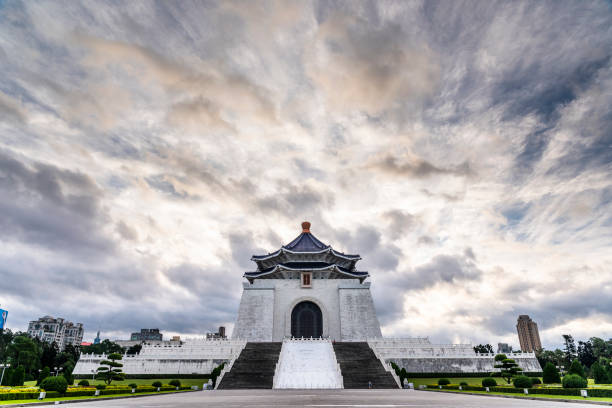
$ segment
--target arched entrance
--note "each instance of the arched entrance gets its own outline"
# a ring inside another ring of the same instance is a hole
[[[297,304],[294,308],[291,314],[291,335],[294,337],[311,337],[315,338],[322,337],[323,329],[323,321],[321,309],[315,303],[308,301],[304,301]]]

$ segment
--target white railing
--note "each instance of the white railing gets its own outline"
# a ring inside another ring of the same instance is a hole
[[[318,338],[292,338],[284,340],[275,370],[273,381],[273,388],[292,388],[309,389],[344,388],[342,374],[332,345],[331,340]],[[309,344],[321,344],[327,346],[322,349],[313,351],[322,353],[315,356],[307,356],[308,348],[304,350],[300,350],[300,345],[306,346]]]
[[[246,341],[247,340],[243,341],[242,347],[238,350],[236,350],[232,356],[230,361],[226,364],[217,378],[216,381],[214,389],[216,390],[221,382],[225,374],[231,370],[235,362],[239,356],[246,345]]]
[[[385,370],[391,374],[399,388],[402,388],[401,380],[400,379],[395,372],[395,371],[390,364],[386,362],[384,358],[378,352],[375,347],[373,347],[369,342],[368,344],[385,369]]]

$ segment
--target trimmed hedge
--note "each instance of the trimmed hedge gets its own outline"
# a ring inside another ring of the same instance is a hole
[[[568,374],[562,378],[562,384],[563,388],[586,388],[587,386],[587,380],[579,375],[577,374]]]
[[[498,385],[496,380],[495,379],[491,377],[487,377],[482,380],[482,386],[485,387],[495,387]]]
[[[40,392],[8,392],[6,393],[0,393],[0,401],[15,400],[38,399]],[[47,391],[46,394],[46,398],[54,398],[61,397],[59,393],[55,391]]]
[[[533,384],[531,379],[529,377],[525,376],[518,376],[513,379],[513,384],[515,388],[519,388],[523,389],[527,388],[531,388]]]
[[[66,379],[62,376],[50,376],[52,377],[47,377],[40,382],[40,388],[46,391],[56,391],[62,394],[66,392],[68,385]]]
[[[580,391],[586,389],[589,397],[593,397],[612,398],[612,389],[598,388],[529,388],[529,394],[535,394],[575,396],[579,396],[581,395]],[[489,387],[490,392],[509,393],[521,394],[524,392],[522,388],[504,387]],[[462,387],[464,391],[486,391],[485,387],[467,386]],[[459,390],[459,385],[447,385],[442,387],[442,389],[453,390]],[[440,388],[440,386],[433,384],[429,384],[427,387],[435,390]]]
[[[126,374],[124,378],[127,379],[209,379],[211,374]],[[75,374],[73,378],[80,379],[84,379],[91,378],[91,375],[87,374]],[[437,377],[437,375],[432,375]]]
[[[450,380],[446,378],[442,378],[438,380],[438,385],[448,385],[450,384]]]
[[[466,377],[470,378],[481,377],[491,377],[493,376],[491,372],[476,372],[472,373],[464,372],[451,372],[425,373],[421,373],[407,372],[407,378],[449,378]],[[530,377],[541,377],[543,372],[527,372],[520,374]]]

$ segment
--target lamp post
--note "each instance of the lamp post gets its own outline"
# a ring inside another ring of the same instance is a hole
[[[2,382],[4,374],[6,368],[10,367],[10,364],[0,364],[0,367],[2,367],[2,374],[0,376],[0,385],[2,385]]]
[[[91,371],[92,375],[92,381],[95,380],[95,370],[92,369]]]

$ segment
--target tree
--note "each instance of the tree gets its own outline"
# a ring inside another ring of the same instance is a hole
[[[545,367],[548,362],[552,363],[555,366],[560,366],[565,365],[565,355],[563,351],[559,349],[555,349],[554,351],[550,350],[542,350],[536,351],[536,356],[539,362],[541,367]]]
[[[572,363],[568,371],[568,374],[575,374],[580,376],[581,377],[586,379],[586,375],[584,369],[584,368],[580,362],[576,359],[572,362]]]
[[[403,388],[404,383],[408,378],[408,374],[405,368],[402,368],[400,371],[400,376],[399,374],[401,384]]]
[[[39,384],[46,378],[50,376],[50,368],[47,366],[45,366],[40,373],[37,381],[37,385],[41,385]]]
[[[567,366],[569,366],[572,361],[576,358],[577,352],[575,342],[572,336],[570,335],[563,335],[565,345],[564,349],[565,355],[565,361]]]
[[[139,354],[142,348],[142,345],[140,344],[136,344],[130,347],[129,347],[126,353],[126,354],[131,355]]]
[[[561,380],[560,375],[556,367],[552,362],[547,362],[543,370],[543,382],[546,384],[552,384],[561,383]]]
[[[13,372],[11,378],[11,384],[9,385],[16,386],[23,386],[24,384],[25,374],[25,370],[24,366],[18,366]]]
[[[101,361],[101,365],[97,370],[96,378],[103,380],[106,384],[110,385],[113,380],[122,381],[125,377],[125,375],[122,371],[123,364],[116,362],[122,359],[122,355],[118,353],[112,353],[106,357],[109,359]]]
[[[591,370],[592,374],[595,384],[607,384],[609,380],[608,374],[604,368],[597,362],[596,362],[591,366]]]
[[[40,351],[37,343],[26,334],[18,334],[13,338],[11,343],[7,347],[6,352],[8,360],[14,367],[22,366],[28,376],[34,378],[33,373],[39,374],[37,371],[40,366]]]
[[[590,340],[585,342],[581,341],[578,342],[578,347],[577,351],[578,359],[584,367],[590,367],[597,359],[594,354],[593,346]]]
[[[104,339],[101,343],[97,344],[93,344],[89,346],[83,346],[81,349],[81,353],[86,354],[95,354],[99,355],[104,354],[110,354],[117,353],[122,354],[124,350],[121,346],[116,343],[112,342],[108,339]]]
[[[40,363],[42,367],[52,367],[56,366],[56,359],[59,352],[59,348],[55,342],[50,343],[44,342],[41,344],[42,352],[40,359]]]
[[[52,376],[47,378],[41,382],[40,387],[46,391],[56,391],[61,394],[65,394],[68,384],[63,376]]]
[[[513,377],[523,371],[513,359],[508,359],[505,354],[499,354],[495,356],[495,363],[494,367],[500,369],[500,376],[506,380],[509,385]]]
[[[564,376],[562,380],[562,384],[563,388],[586,388],[588,383],[586,379],[576,374],[567,374],[569,375]]]
[[[474,351],[477,353],[487,353],[491,354],[495,351],[493,351],[493,347],[489,344],[484,344],[486,345],[480,344],[478,345],[473,347]]]

